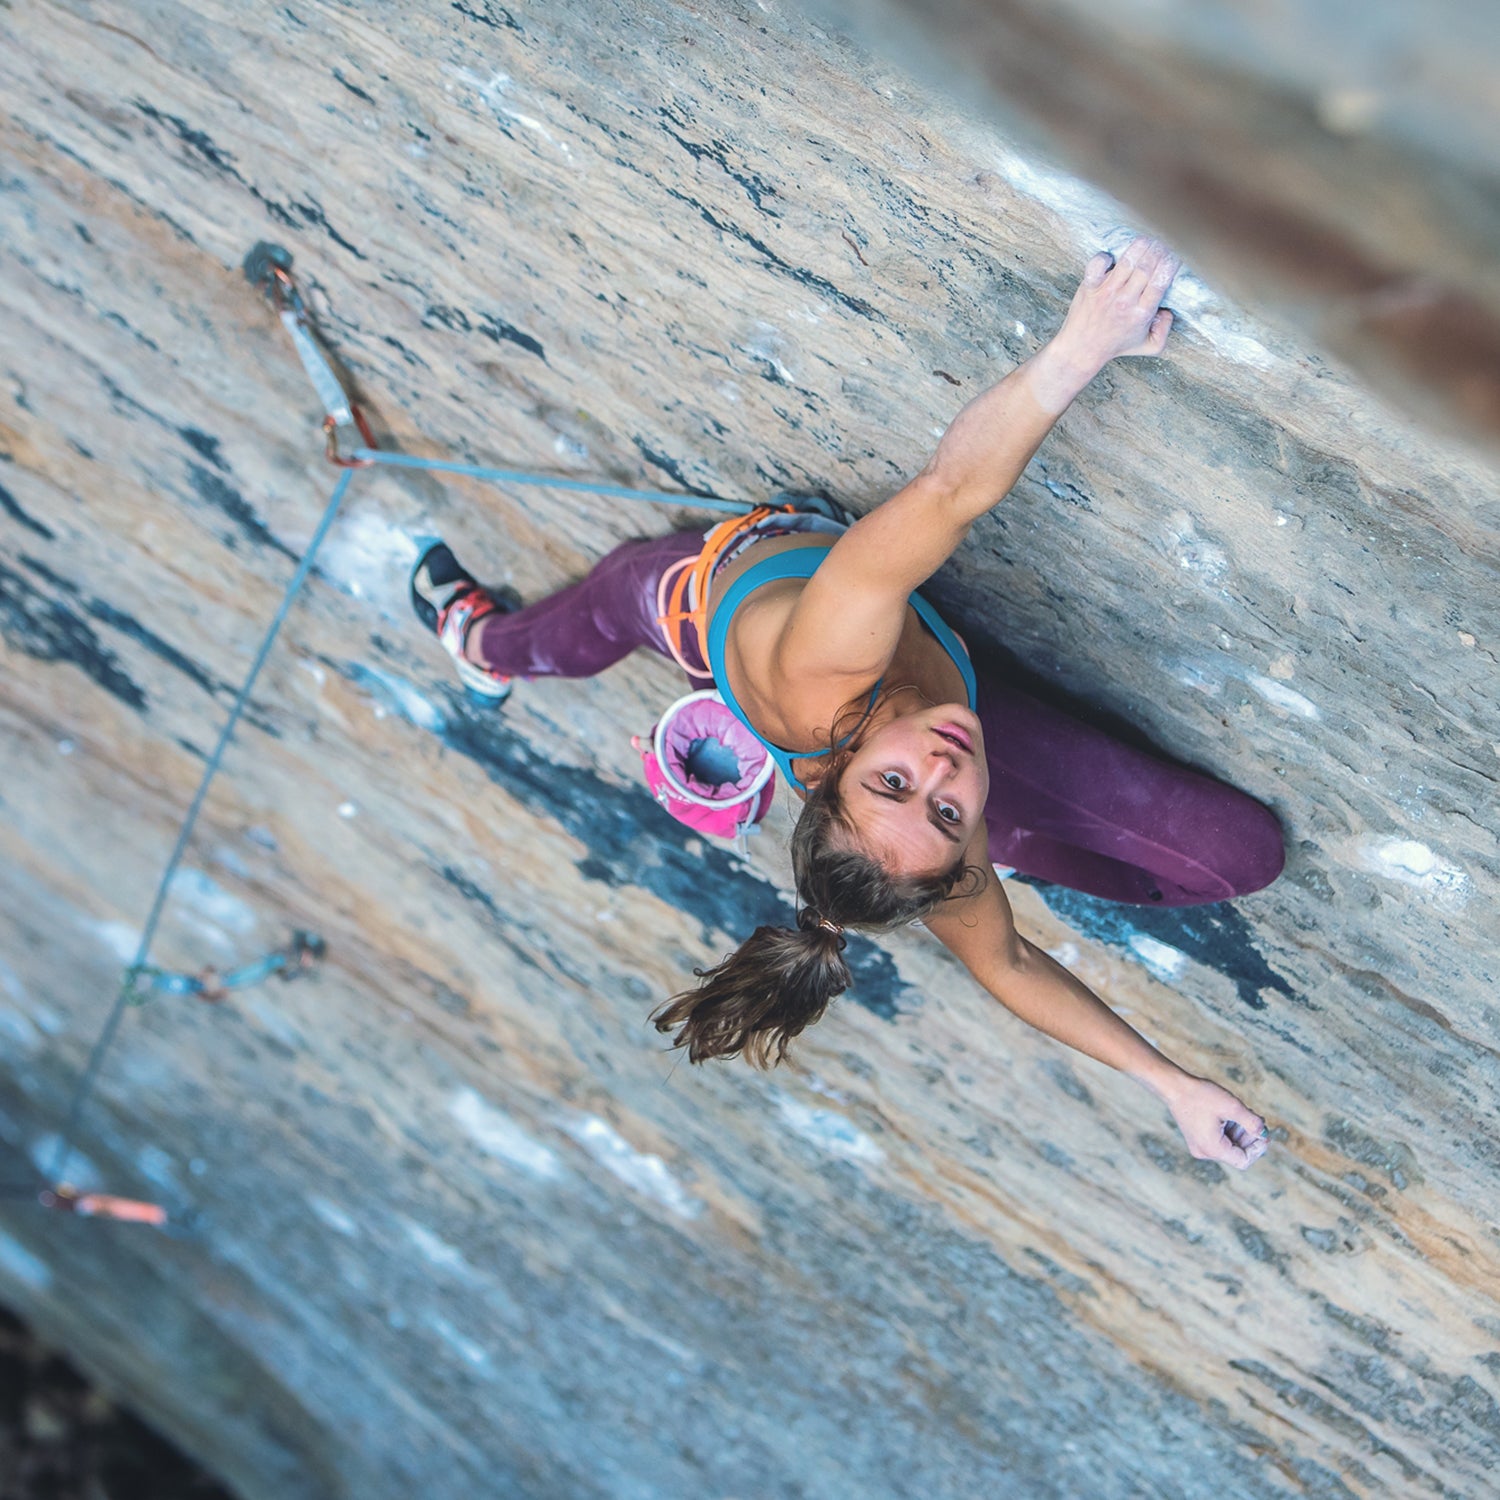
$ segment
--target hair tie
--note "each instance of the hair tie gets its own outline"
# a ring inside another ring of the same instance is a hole
[[[844,929],[842,925],[820,915],[817,924],[819,928],[830,932],[836,935],[843,936]]]

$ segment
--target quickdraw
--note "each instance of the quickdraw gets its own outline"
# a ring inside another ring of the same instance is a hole
[[[97,1217],[160,1227],[167,1222],[167,1212],[161,1205],[107,1194],[82,1192],[67,1183],[39,1192],[38,1201],[43,1207],[84,1217]]]
[[[298,930],[286,946],[250,963],[222,973],[209,966],[195,974],[170,972],[151,965],[135,965],[126,970],[125,983],[131,1005],[142,1005],[153,995],[189,995],[206,1002],[223,1001],[230,991],[258,984],[274,976],[289,981],[307,973],[326,956],[326,943],[314,934]]]
[[[290,337],[324,410],[325,455],[330,463],[341,468],[367,468],[375,461],[370,457],[340,455],[338,444],[339,428],[355,427],[365,449],[374,450],[379,446],[358,403],[347,394],[332,364],[314,336],[311,314],[291,271],[293,257],[283,247],[260,241],[248,253],[242,267],[247,278],[267,296]]]

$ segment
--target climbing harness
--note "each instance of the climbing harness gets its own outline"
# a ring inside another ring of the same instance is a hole
[[[704,549],[695,557],[684,558],[666,569],[658,583],[657,597],[658,623],[662,626],[667,647],[677,664],[691,677],[712,681],[712,673],[690,664],[685,655],[684,625],[692,624],[700,650],[704,648],[708,633],[707,609],[709,581],[720,562],[742,539],[773,515],[793,512],[792,505],[756,507],[746,515],[721,523],[706,534]]]
[[[169,973],[149,964],[150,952],[168,895],[210,788],[265,662],[334,522],[356,471],[377,466],[450,474],[494,483],[526,485],[725,512],[738,518],[773,513],[777,510],[690,492],[672,493],[570,479],[555,475],[414,456],[380,449],[361,407],[347,392],[315,335],[313,317],[293,275],[291,253],[265,241],[251,248],[242,266],[248,281],[266,295],[288,334],[324,411],[325,456],[341,471],[316,528],[272,618],[206,764],[157,888],[135,952],[70,1098],[63,1126],[42,1187],[0,1186],[0,1197],[28,1195],[45,1208],[77,1215],[161,1226],[168,1220],[163,1206],[113,1195],[81,1191],[64,1180],[83,1116],[126,1010],[153,995],[190,995],[208,1001],[276,974],[286,979],[303,972],[325,953],[321,939],[299,932],[287,947],[222,975],[207,969],[195,975]],[[752,823],[765,813],[760,801],[771,785],[769,775],[731,801],[700,789],[715,786],[690,770],[684,779],[675,779],[671,795],[697,808],[694,798],[707,798],[704,808],[756,807]],[[684,586],[662,613],[693,612],[706,591],[694,595]],[[340,433],[357,434],[358,444],[345,454],[340,448]],[[831,503],[813,500],[810,507],[787,505],[783,509],[814,508],[833,514]],[[663,723],[674,722],[679,703],[663,714]],[[737,518],[730,532],[743,536],[744,522]],[[741,769],[731,780],[736,787],[747,774]]]

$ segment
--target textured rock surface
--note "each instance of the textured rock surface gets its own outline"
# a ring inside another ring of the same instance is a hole
[[[470,715],[406,616],[401,587],[414,533],[436,529],[532,597],[669,513],[385,476],[362,477],[261,686],[177,886],[159,956],[184,968],[256,955],[307,925],[332,946],[316,981],[132,1013],[104,1074],[76,1175],[168,1203],[188,1224],[175,1237],[3,1208],[0,1293],[250,1496],[1483,1495],[1498,1459],[1494,1007],[1497,475],[1380,407],[1333,364],[1184,278],[1172,358],[1109,372],[1067,417],[1010,502],[982,523],[934,590],[970,636],[1277,806],[1292,846],[1287,877],[1236,908],[1172,916],[1018,888],[1023,924],[1185,1063],[1235,1082],[1276,1124],[1277,1150],[1244,1179],[1191,1163],[1147,1096],[1014,1024],[919,932],[861,951],[861,985],[777,1076],[673,1067],[642,1022],[652,1003],[784,900],[784,856],[774,835],[746,863],[690,841],[647,800],[627,740],[676,689],[662,662],[640,659],[594,681],[526,687],[499,721]],[[384,432],[399,446],[754,497],[788,484],[868,507],[920,463],[953,410],[1054,326],[1080,254],[1120,228],[1121,209],[1034,166],[853,45],[777,8],[415,6],[158,4],[10,8],[3,68],[3,811],[0,1125],[11,1169],[47,1149],[222,715],[328,492],[311,397],[285,336],[236,270],[251,241],[287,242]]]
[[[944,87],[965,89],[988,112],[1155,219],[1192,259],[1292,328],[1309,329],[1378,387],[1437,421],[1500,441],[1500,89],[1500,10],[1482,0],[1436,0],[1419,8],[1388,0],[1305,0],[1294,6],[1249,6],[1193,0],[1010,0],[817,0],[828,12],[917,64]]]

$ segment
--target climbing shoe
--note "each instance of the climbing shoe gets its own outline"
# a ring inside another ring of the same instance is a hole
[[[504,606],[463,569],[446,543],[434,540],[421,554],[411,574],[410,595],[413,608],[423,626],[434,633],[455,664],[459,679],[472,701],[483,706],[498,707],[512,691],[512,679],[466,659],[463,647],[470,627],[490,614],[507,612]]]

